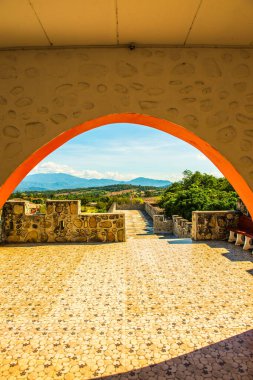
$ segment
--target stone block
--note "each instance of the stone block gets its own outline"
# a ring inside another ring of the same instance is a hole
[[[33,230],[33,231],[28,232],[25,238],[26,243],[27,242],[34,243],[38,242],[38,232]]]
[[[107,241],[110,242],[115,242],[115,235],[112,231],[108,231],[107,234]]]
[[[14,214],[16,215],[23,214],[24,212],[24,205],[20,204],[14,204],[13,211]]]
[[[116,222],[116,227],[119,228],[123,228],[124,224],[124,223],[123,219],[118,219]]]
[[[112,222],[110,221],[102,221],[104,222],[100,222],[99,225],[100,227],[104,228],[108,228],[112,227]]]
[[[97,220],[95,216],[91,216],[89,219],[89,224],[90,228],[96,228],[97,226]]]
[[[82,220],[78,218],[76,218],[75,220],[74,218],[73,224],[75,227],[80,228],[82,227]]]
[[[73,214],[78,214],[78,203],[70,203],[70,213]]]
[[[55,205],[55,212],[59,214],[59,213],[63,212],[63,205],[58,203]]]
[[[122,242],[125,241],[125,234],[123,229],[121,229],[117,231],[117,238],[118,242]]]

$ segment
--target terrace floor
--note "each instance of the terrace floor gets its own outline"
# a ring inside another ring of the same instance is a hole
[[[253,279],[253,255],[227,242],[194,243],[190,241],[155,237],[147,228],[148,235],[142,235],[150,222],[138,211],[126,211],[128,226],[132,226],[127,243],[84,245],[80,244],[60,245],[4,246],[0,247],[0,379],[8,380],[21,379],[37,380],[52,379],[89,379],[105,377],[112,380],[135,379],[179,379],[186,380],[217,379],[232,380],[253,378],[253,306],[252,301]]]

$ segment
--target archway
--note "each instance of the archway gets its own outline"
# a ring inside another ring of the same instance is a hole
[[[80,134],[98,127],[108,124],[116,123],[121,122],[129,122],[137,124],[142,125],[148,126],[162,131],[170,134],[192,145],[198,149],[206,155],[219,169],[230,181],[234,186],[241,196],[248,195],[250,200],[252,196],[250,191],[244,181],[233,167],[230,162],[226,160],[223,156],[210,145],[203,140],[198,137],[193,133],[178,125],[172,123],[168,121],[152,117],[147,115],[133,114],[115,114],[111,115],[108,115],[79,125],[68,130],[68,131],[61,134],[56,138],[52,140],[47,144],[38,150],[20,165],[13,174],[13,175],[9,177],[5,184],[6,188],[0,190],[5,190],[5,193],[1,193],[7,197],[9,193],[13,190],[26,174],[38,163],[50,153],[72,138]],[[171,292],[170,283],[168,282],[164,282],[164,272],[161,272],[161,274],[159,277],[159,272],[154,270],[152,265],[144,265],[144,261],[140,260],[139,252],[145,252],[145,245],[136,248],[135,254],[133,256],[137,259],[133,262],[131,253],[131,266],[128,267],[129,269],[127,277],[124,270],[123,273],[124,273],[122,277],[117,273],[117,284],[112,288],[116,290],[116,296],[113,297],[117,300],[117,304],[122,304],[125,311],[124,313],[116,313],[113,304],[108,308],[104,310],[111,310],[115,317],[115,321],[111,319],[111,315],[109,312],[109,317],[107,318],[111,323],[115,325],[122,320],[116,320],[120,316],[118,315],[123,315],[125,319],[122,319],[125,321],[129,321],[133,324],[130,326],[138,326],[140,327],[137,329],[145,332],[145,323],[140,317],[138,320],[138,311],[136,314],[136,310],[135,306],[131,307],[131,303],[128,304],[129,310],[125,305],[125,292],[123,298],[121,295],[121,287],[117,285],[118,284],[124,284],[126,290],[128,285],[130,288],[134,289],[134,285],[138,282],[134,276],[135,273],[141,273],[139,268],[151,268],[150,276],[146,275],[145,278],[152,284],[154,291],[152,291],[147,287],[148,291],[146,294],[145,291],[143,296],[142,296],[140,304],[143,305],[145,299],[147,303],[147,294],[151,299],[149,309],[141,309],[140,316],[146,310],[148,310],[147,315],[154,315],[155,321],[154,325],[157,327],[160,326],[159,329],[154,331],[155,334],[162,334],[164,330],[175,331],[174,322],[169,328],[164,322],[163,315],[164,317],[164,309],[159,309],[161,305],[158,301],[157,305],[157,309],[152,312],[154,305],[154,301],[161,300],[165,305],[169,305],[167,309],[165,309],[165,314],[170,315],[171,311],[171,305],[170,298],[167,298],[169,294],[174,300],[180,298],[174,296],[174,290],[171,296],[170,290]],[[85,285],[81,285],[86,289],[86,285],[90,282],[92,283],[91,278],[94,278],[92,270],[87,270],[87,261],[80,259],[84,257],[88,252],[89,246],[84,247],[83,245],[79,245],[78,249],[76,250],[80,250],[70,255],[67,254],[68,245],[64,246],[60,246],[60,250],[59,251],[59,246],[56,245],[49,249],[45,244],[44,247],[38,246],[40,247],[33,247],[32,252],[33,256],[32,265],[33,263],[32,270],[28,270],[26,269],[26,273],[29,273],[29,278],[32,279],[34,275],[36,275],[37,270],[41,270],[41,264],[44,268],[43,270],[47,275],[50,282],[53,277],[54,273],[54,268],[59,266],[61,272],[63,273],[67,272],[67,277],[63,276],[55,276],[58,282],[54,285],[59,289],[63,289],[69,285],[65,284],[71,284],[71,291],[64,292],[64,290],[60,294],[52,290],[52,295],[51,293],[45,292],[46,296],[42,293],[44,290],[39,287],[40,295],[40,299],[45,300],[46,304],[50,304],[50,305],[54,303],[58,304],[58,303],[65,306],[65,302],[61,302],[70,294],[80,294],[80,289],[82,288],[77,288],[77,290],[73,292],[72,284],[79,284],[79,286],[81,282],[79,276],[77,281],[74,277],[76,273],[80,273],[80,268],[83,268],[85,271],[85,277],[83,274],[81,278],[86,279]],[[197,358],[197,364],[199,359],[199,355],[210,356],[214,350],[219,353],[224,351],[222,351],[222,347],[224,344],[224,342],[219,343],[222,338],[216,339],[218,335],[217,334],[213,337],[215,345],[211,345],[206,343],[207,340],[211,341],[211,339],[204,329],[202,333],[208,336],[202,345],[197,346],[198,351],[186,345],[189,339],[189,333],[187,329],[186,332],[187,336],[184,341],[184,339],[178,339],[176,343],[176,347],[179,347],[178,351],[168,360],[162,362],[154,358],[153,360],[152,355],[154,349],[152,343],[150,346],[150,341],[145,339],[147,339],[145,334],[143,334],[142,341],[145,349],[152,359],[150,367],[155,369],[156,373],[162,373],[163,370],[169,368],[172,364],[173,366],[178,365],[182,366],[186,363],[191,363],[191,358],[194,358],[192,365],[195,366],[195,358]],[[196,316],[195,310],[197,311],[201,310],[205,310],[206,299],[205,295],[207,294],[207,289],[210,293],[210,285],[216,289],[213,293],[213,297],[210,302],[213,309],[218,305],[222,309],[219,309],[223,311],[224,305],[221,303],[219,298],[220,286],[215,286],[217,285],[217,266],[213,264],[213,260],[209,260],[209,266],[203,265],[202,258],[200,260],[201,264],[202,272],[200,272],[200,278],[201,282],[199,283],[198,287],[203,290],[202,294],[197,293],[199,297],[196,297],[195,287],[193,286],[187,287],[187,290],[184,289],[184,291],[191,290],[192,288],[192,294],[189,295],[189,301],[190,301],[188,305],[183,304],[186,308],[188,307],[187,311],[184,312],[188,315],[189,310],[191,311],[193,316]],[[166,240],[159,240],[159,244],[161,244],[161,250],[164,252],[162,256],[159,249],[158,252],[157,258],[159,258],[159,261],[162,268],[168,266],[169,273],[172,273],[175,266],[179,264],[182,256],[186,265],[181,265],[182,268],[185,268],[182,275],[183,280],[188,282],[193,281],[192,276],[192,270],[189,270],[188,263],[190,262],[189,251],[191,255],[191,249],[189,250],[186,244],[182,244],[178,250],[179,246],[177,245],[173,247],[173,244],[169,245]],[[119,268],[121,259],[126,256],[127,249],[124,250],[124,243],[120,246],[123,247],[123,251],[119,253],[119,249],[115,247],[117,251],[117,255],[114,255],[111,245],[104,245],[103,248],[99,245],[96,246],[95,251],[91,249],[90,256],[92,259],[89,264],[94,268],[94,259],[103,258],[108,258],[108,254],[112,253],[113,260],[112,258],[110,261],[113,265],[111,266],[102,265],[103,268],[108,268],[108,270],[113,269],[115,273],[115,267]],[[143,363],[143,361],[136,359],[134,369],[131,363],[132,368],[131,372],[128,369],[128,365],[125,360],[125,368],[119,366],[118,362],[116,362],[115,366],[110,364],[111,366],[107,370],[110,377],[108,378],[113,378],[117,379],[119,375],[116,373],[120,371],[125,371],[123,376],[127,376],[131,377],[135,374],[141,373],[140,374],[144,373],[144,377],[148,368]],[[238,328],[238,335],[234,337],[234,332],[235,330],[231,328],[232,334],[228,336],[229,340],[225,341],[232,347],[231,352],[232,352],[231,357],[232,357],[231,362],[237,354],[234,354],[233,349],[234,347],[238,348],[237,344],[239,339],[243,337],[248,337],[249,332],[243,330],[246,326],[242,326],[240,331]],[[16,260],[22,263],[20,252],[22,251],[22,257],[26,258],[26,252],[28,252],[29,247],[22,247],[15,247],[15,254],[11,253],[11,260],[13,260],[9,266],[9,273],[13,273],[13,266]],[[46,316],[46,320],[50,319],[51,323],[56,323],[52,326],[57,326],[61,323],[65,325],[67,320],[59,320],[58,313],[54,313],[54,307],[52,312],[50,315],[51,309],[48,311],[47,307],[45,307],[45,311],[43,315],[42,321],[45,320],[45,314]],[[228,280],[227,280],[231,275],[231,270],[225,270],[221,264],[220,260],[218,267],[222,269],[218,276],[223,277],[225,272],[227,277],[225,277],[224,284],[226,284]],[[87,368],[86,361],[84,365],[81,361],[79,368],[84,368],[87,372],[87,378],[94,377],[93,375],[97,376],[98,372],[90,372],[90,367]],[[242,289],[241,288],[236,281],[233,281],[234,288],[231,293],[238,295],[240,301],[240,293],[242,298],[246,296],[244,292],[234,293],[234,289]],[[100,321],[97,317],[97,310],[94,304],[91,308],[96,314],[93,320],[91,316],[92,323],[96,326]],[[196,302],[196,308],[194,309],[192,308],[191,301],[194,297],[195,295],[195,299],[199,298],[203,300],[203,305]],[[107,281],[109,277],[109,272],[104,274],[101,271],[96,269],[99,274],[99,277],[103,277],[110,287],[110,281]],[[129,336],[125,337],[126,336],[124,333],[124,342],[130,342],[133,338],[131,334],[134,329],[136,331],[136,327],[131,331],[131,327],[129,329]],[[195,333],[195,331],[201,330],[201,324],[204,320],[201,318],[197,318],[202,322],[193,326],[196,327],[197,328],[190,331],[190,335]],[[239,320],[238,316],[238,312],[241,308],[242,303],[241,301],[237,304],[237,308],[235,311],[232,307],[231,315],[233,311],[237,316],[237,320]],[[203,252],[203,245],[199,245],[199,250],[197,247],[196,256],[200,257]],[[80,303],[80,299],[77,301],[79,305],[86,309],[87,307],[85,298],[84,297]],[[173,310],[173,316],[178,316],[178,306],[176,303]],[[161,353],[161,357],[164,361],[164,357],[169,353],[166,354],[166,348],[160,349]],[[227,301],[226,306],[225,314],[230,312],[230,305]],[[198,269],[195,262],[191,262],[191,266],[195,266],[193,269],[197,274]],[[207,315],[207,320],[209,320],[213,323],[212,315],[208,311]],[[92,336],[94,336],[94,330],[100,332],[100,330],[93,326],[91,330],[89,324],[89,328],[92,332]],[[182,294],[182,283],[179,283],[178,286],[179,295]],[[121,341],[119,337],[119,340],[115,340],[115,346],[117,347],[121,345]],[[208,277],[207,275],[207,280],[203,282],[203,278],[205,278],[207,272],[212,280],[211,284]],[[125,356],[129,355],[136,351],[131,350],[129,354],[129,351],[125,350],[124,353]],[[91,286],[99,291],[97,292],[101,292],[101,282],[99,287],[93,285]],[[173,255],[169,256],[167,251],[168,247],[172,247],[171,248]],[[37,300],[35,296],[35,302],[30,304],[35,308],[37,307]],[[79,331],[74,330],[71,334],[72,340],[74,334],[79,334]],[[33,286],[31,288],[33,293],[37,290],[33,282]],[[65,341],[65,348],[68,350],[69,345],[67,341]],[[161,314],[161,318],[157,326],[157,317]],[[248,285],[247,281],[245,281],[245,285],[242,282],[242,286],[245,286],[245,289],[246,289]],[[171,285],[175,286],[173,276],[171,280]],[[103,295],[104,299],[106,299],[105,295],[107,291],[103,288],[104,293]],[[40,276],[37,276],[39,285],[41,283]],[[167,292],[164,296],[164,287],[167,287]],[[240,319],[246,316],[243,314],[239,314]],[[97,300],[96,294],[90,298]],[[137,318],[132,320],[132,316],[137,314]],[[70,310],[69,316],[73,317],[72,310]],[[68,321],[68,326],[72,324],[70,318]],[[3,249],[7,251],[10,247],[3,247]],[[157,289],[162,290],[157,296]],[[128,281],[129,278],[133,278],[133,282]],[[134,293],[130,293],[129,298],[131,301],[132,294]],[[61,297],[61,301],[58,302],[57,297]],[[210,252],[210,247],[207,246],[207,254],[209,250]],[[150,294],[154,294],[155,298],[150,297]],[[94,356],[92,349],[89,354]],[[103,254],[103,250],[101,253],[101,249],[105,249],[105,254]],[[65,336],[69,335],[64,329]],[[150,323],[151,326],[153,323],[153,321],[148,319],[148,321],[152,321]],[[185,324],[189,323],[187,322],[185,323],[184,319],[184,328],[186,327]],[[152,245],[150,249],[155,251]],[[42,263],[41,259],[42,255],[44,260]],[[45,259],[47,263],[47,267],[45,267]],[[160,279],[160,283],[157,282],[157,278]],[[16,290],[14,286],[13,290],[14,294]],[[87,335],[84,333],[85,339],[87,339]],[[170,373],[169,369],[165,376]],[[217,314],[219,317],[220,313],[218,310]],[[87,363],[89,359],[89,357],[87,354]],[[105,302],[107,306],[108,304],[107,299]],[[160,314],[160,310],[163,310],[163,313]],[[51,289],[56,289],[53,285]],[[108,325],[103,325],[103,329]],[[205,325],[209,322],[204,321]],[[145,239],[143,239],[143,243],[145,244]],[[115,265],[115,256],[117,260]],[[188,317],[186,317],[186,321],[188,322]],[[80,311],[83,313],[84,308]],[[214,255],[212,256],[218,257],[218,255]],[[174,261],[170,260],[174,257]],[[143,272],[143,276],[147,273]],[[171,322],[175,319],[171,318]],[[243,197],[245,202],[246,197]],[[227,329],[225,334],[228,334]],[[193,246],[198,247],[197,244]],[[25,264],[27,266],[27,259]],[[139,263],[139,267],[138,268],[137,263]],[[233,264],[230,266],[232,267],[235,265]],[[242,278],[248,280],[244,277],[240,277]],[[82,329],[83,329],[83,325],[81,323]],[[71,329],[70,327],[69,334],[70,334]],[[15,343],[15,336],[13,339]],[[137,354],[134,355],[138,358]],[[152,238],[151,241],[155,241]],[[143,322],[143,326],[141,323],[139,322]],[[245,348],[242,346],[242,350]],[[77,359],[79,357],[77,353]],[[226,260],[224,258],[224,263]],[[124,264],[126,268],[126,266],[128,265]],[[138,277],[138,281],[139,279],[141,277]],[[119,295],[117,292],[119,290]],[[12,299],[14,297],[9,297]],[[103,311],[103,316],[105,312]],[[87,318],[82,318],[85,320]],[[235,324],[231,326],[236,326]],[[43,326],[41,330],[43,331]],[[59,345],[61,349],[63,348]],[[114,373],[110,373],[110,371],[113,372]],[[43,255],[40,254],[43,252]],[[241,268],[238,269],[241,271]],[[163,335],[168,337],[165,334]],[[138,241],[142,241],[141,239]],[[188,327],[192,328],[192,326]],[[84,330],[82,330],[82,332],[86,330]],[[114,336],[116,336],[116,332],[115,334]],[[138,292],[139,294],[139,287]],[[221,335],[222,337],[222,330]],[[159,351],[158,349],[155,350]],[[152,370],[151,375],[152,377]],[[68,268],[68,270],[65,269]],[[26,289],[26,287],[23,288]],[[217,304],[214,303],[217,302]],[[80,334],[81,337],[81,331]],[[234,270],[233,273],[234,275]],[[247,303],[247,298],[246,301]],[[90,314],[89,317],[90,319]],[[153,329],[152,332],[153,334]],[[103,333],[104,335],[104,330]],[[247,345],[246,348],[247,350]],[[67,355],[67,350],[66,353]],[[60,255],[59,252],[60,251]],[[130,372],[130,376],[129,373]]]
[[[181,126],[166,120],[147,115],[132,113],[121,113],[119,114],[112,114],[97,118],[78,125],[60,134],[49,142],[36,151],[23,162],[9,177],[0,189],[0,207],[2,207],[8,197],[25,176],[43,159],[49,154],[74,137],[84,132],[108,124],[127,122],[147,126],[158,129],[162,131],[170,134],[190,144],[199,150],[210,159],[213,163],[229,181],[241,198],[247,207],[251,215],[253,215],[253,195],[251,190],[244,179],[227,159],[221,155],[218,151],[205,141],[192,132]]]

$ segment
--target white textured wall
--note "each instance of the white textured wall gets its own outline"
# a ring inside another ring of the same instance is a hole
[[[16,167],[34,151],[62,132],[85,121],[112,113],[123,113],[130,112],[146,114],[172,121],[186,127],[207,141],[225,156],[243,176],[253,189],[253,156],[252,152],[253,134],[253,51],[236,49],[154,48],[142,48],[134,50],[110,48],[94,49],[78,49],[15,51],[0,51],[0,144],[1,148],[0,183],[3,183]]]

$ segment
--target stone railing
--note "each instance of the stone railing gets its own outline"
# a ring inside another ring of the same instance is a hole
[[[145,211],[150,215],[153,220],[153,227],[154,233],[167,233],[174,234],[175,236],[180,238],[191,237],[191,227],[192,223],[185,219],[179,216],[175,215],[171,218],[166,218],[164,214],[164,209],[163,209],[156,205],[148,203],[145,203]]]
[[[250,216],[249,212],[246,207],[242,200],[239,198],[237,202],[236,209],[241,212],[241,213],[245,215]]]
[[[120,210],[144,210],[144,203],[126,203],[118,204],[117,202],[117,208],[115,209]]]
[[[241,212],[235,211],[194,211],[192,214],[192,240],[224,240],[228,238],[229,232],[229,228],[235,227],[237,225],[240,213]]]
[[[60,200],[62,201],[46,201],[46,214],[28,214],[29,206],[28,202],[22,201],[9,201],[4,204],[2,215],[2,239],[3,243],[23,243],[27,242],[38,243],[67,242],[121,242],[125,241],[125,215],[122,213],[98,213],[89,214],[81,213],[80,201]]]
[[[173,215],[172,217],[173,225],[173,231],[172,231],[175,236],[179,238],[191,238],[192,232],[192,222],[188,221],[188,220],[183,218],[183,217],[177,215]]]
[[[164,215],[164,210],[159,207],[158,205],[149,203],[147,202],[144,203],[144,208],[148,215],[153,219],[154,216],[157,215]]]
[[[172,221],[171,219],[167,219],[164,214],[164,210],[159,207],[159,206],[149,203],[145,202],[145,210],[149,216],[153,219],[153,229],[154,233],[172,233]]]
[[[164,233],[162,234],[168,233],[172,233],[172,227],[173,229],[172,223],[172,219],[168,219],[163,215],[154,215],[153,218],[153,229],[154,233]]]
[[[117,211],[117,203],[115,202],[113,202],[108,211],[108,213],[113,213]]]

